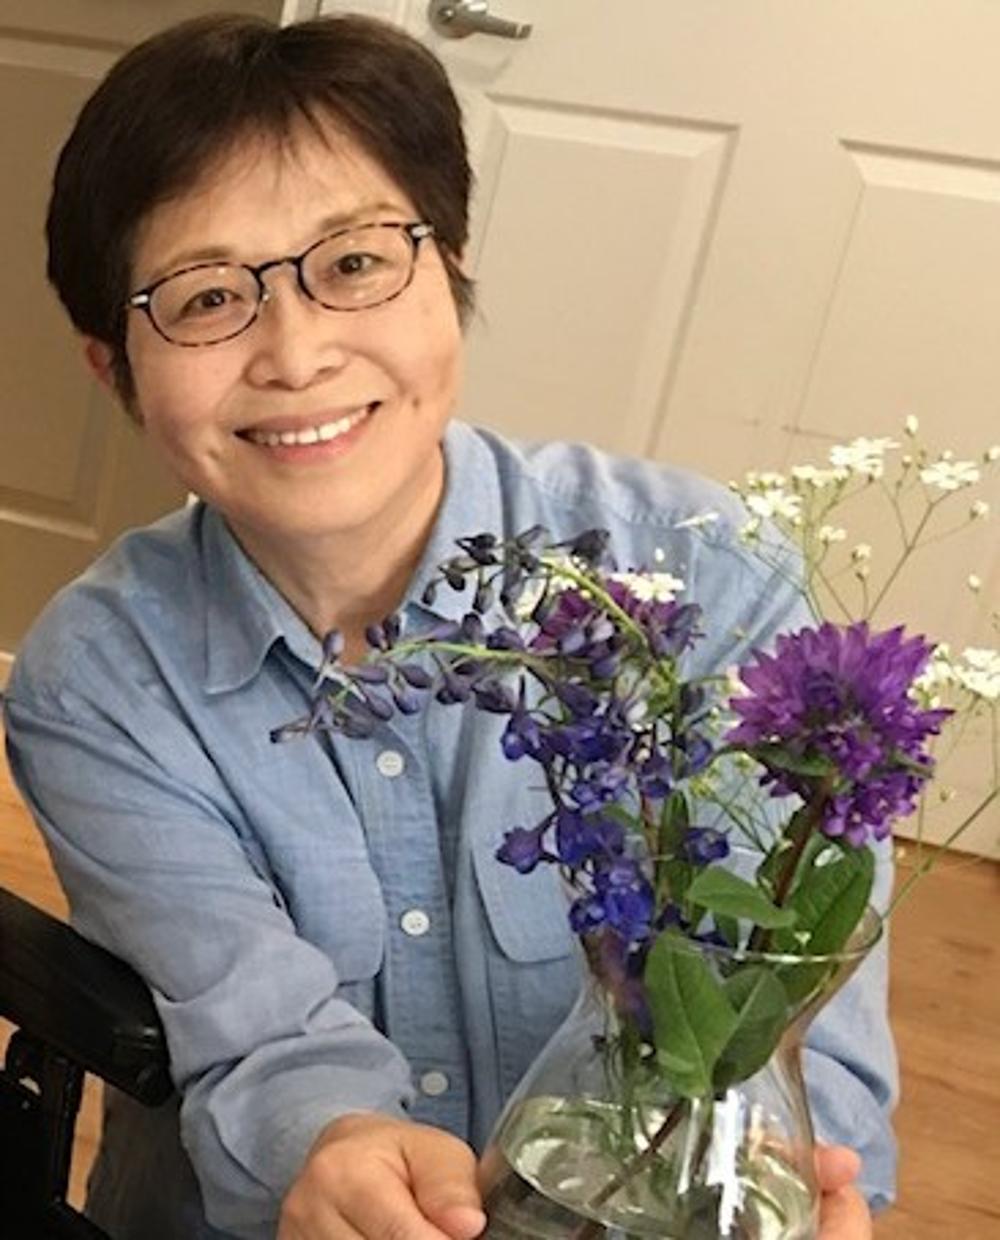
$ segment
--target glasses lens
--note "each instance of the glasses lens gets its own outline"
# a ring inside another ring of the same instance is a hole
[[[217,342],[240,332],[252,321],[258,309],[259,291],[254,277],[242,267],[226,265],[198,267],[178,274],[163,282],[152,294],[150,311],[157,328],[172,341],[184,344],[201,344]]]
[[[412,243],[399,227],[370,226],[349,231],[323,241],[308,253],[303,266],[303,280],[312,296],[327,308],[348,310],[365,308],[390,299],[405,288],[412,274],[414,255]]]

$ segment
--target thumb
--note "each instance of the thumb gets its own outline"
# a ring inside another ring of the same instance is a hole
[[[472,1150],[463,1142],[444,1132],[417,1129],[413,1134],[416,1139],[407,1143],[406,1154],[413,1196],[424,1216],[452,1240],[472,1240],[482,1232],[487,1223],[477,1182],[477,1162]]]
[[[861,1159],[855,1151],[845,1146],[829,1146],[819,1145],[816,1149],[816,1169],[820,1187],[823,1193],[834,1193],[854,1182],[860,1172]]]

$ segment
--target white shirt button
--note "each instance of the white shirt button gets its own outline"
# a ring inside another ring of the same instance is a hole
[[[376,768],[381,775],[387,778],[395,778],[402,774],[405,768],[405,761],[402,754],[395,750],[387,749],[378,754],[376,761]]]
[[[428,932],[431,923],[428,914],[420,909],[409,909],[403,913],[400,919],[401,929],[408,935],[414,937],[420,937]]]
[[[422,1093],[430,1097],[440,1096],[448,1090],[450,1083],[447,1075],[439,1071],[428,1071],[421,1076],[419,1082]]]

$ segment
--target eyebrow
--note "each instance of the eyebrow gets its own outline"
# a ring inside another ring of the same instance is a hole
[[[145,286],[154,283],[168,275],[201,262],[220,262],[243,264],[231,247],[219,246],[207,246],[189,250],[184,250],[172,257],[169,262],[159,265],[145,282]],[[388,212],[405,216],[413,213],[403,209],[400,204],[387,201],[380,201],[373,203],[367,203],[352,210],[324,217],[314,229],[315,240],[320,240],[325,236],[356,224],[371,221],[373,216],[379,213]]]

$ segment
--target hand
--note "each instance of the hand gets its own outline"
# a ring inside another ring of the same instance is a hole
[[[352,1113],[335,1120],[321,1133],[283,1204],[276,1240],[472,1240],[484,1229],[486,1221],[476,1183],[476,1159],[471,1149],[457,1138],[439,1129],[374,1113]]]
[[[843,1146],[818,1146],[816,1153],[816,1168],[821,1191],[820,1224],[820,1240],[873,1240],[871,1216],[864,1198],[854,1184],[861,1167],[860,1157],[852,1150]]]

